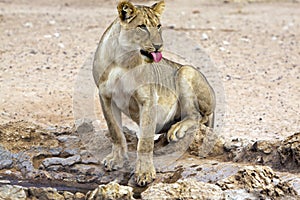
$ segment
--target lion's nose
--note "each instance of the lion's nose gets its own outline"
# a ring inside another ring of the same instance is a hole
[[[162,49],[160,48],[164,45],[160,44],[153,44],[153,46],[155,49],[155,51],[158,51],[160,49]]]

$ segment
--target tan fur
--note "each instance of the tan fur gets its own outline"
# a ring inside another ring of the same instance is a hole
[[[127,144],[122,130],[121,113],[127,115],[140,126],[135,174],[137,184],[143,186],[151,182],[156,176],[153,160],[154,134],[163,131],[167,131],[168,141],[176,141],[184,136],[186,131],[200,122],[212,125],[212,121],[215,104],[214,92],[203,75],[193,67],[181,65],[164,58],[159,63],[154,63],[150,52],[161,52],[163,47],[160,24],[160,18],[165,6],[164,0],[150,7],[133,5],[127,1],[121,1],[118,6],[119,17],[111,24],[102,37],[95,55],[93,67],[93,74],[95,82],[99,89],[99,95],[102,108],[112,140],[113,145],[112,152],[102,161],[108,171],[122,168],[127,158]]]

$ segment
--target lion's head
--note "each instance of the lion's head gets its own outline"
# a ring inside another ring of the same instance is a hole
[[[123,46],[130,51],[138,50],[146,62],[159,62],[162,58],[162,53],[161,53],[163,46],[162,34],[160,21],[160,17],[164,9],[165,5],[164,1],[155,4],[150,7],[144,6],[136,6],[128,1],[121,1],[118,5],[119,18],[121,26],[121,30],[119,38],[119,43]]]

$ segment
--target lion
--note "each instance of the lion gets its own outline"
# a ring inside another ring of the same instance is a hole
[[[163,48],[162,29],[160,19],[165,7],[165,2],[161,1],[151,6],[134,5],[130,2],[122,0],[117,4],[118,16],[107,29],[104,33],[100,41],[94,57],[93,68],[93,74],[94,80],[99,90],[99,96],[102,109],[108,127],[112,142],[112,152],[103,159],[102,163],[107,171],[117,170],[123,167],[124,163],[128,160],[126,139],[122,130],[122,112],[139,125],[137,152],[135,167],[135,180],[138,186],[145,186],[155,179],[156,173],[153,161],[154,138],[155,134],[165,132],[169,142],[175,142],[184,137],[187,130],[201,123],[213,128],[215,104],[215,95],[212,88],[202,73],[192,66],[182,65],[162,57]]]

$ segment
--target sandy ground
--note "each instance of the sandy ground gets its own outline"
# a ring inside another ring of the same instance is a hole
[[[204,51],[214,65],[214,76],[218,81],[220,105],[222,111],[218,129],[221,134],[227,137],[245,137],[249,139],[267,139],[282,138],[300,130],[300,17],[299,12],[300,4],[296,2],[234,3],[223,3],[223,1],[191,1],[167,0],[166,10],[163,16],[162,23],[166,31],[170,30],[175,31],[174,41],[180,41],[180,35],[184,33],[184,37],[194,42],[194,47],[183,43],[178,45],[192,54],[197,46]],[[85,109],[85,105],[95,102],[92,106],[101,126],[105,129],[105,125],[97,99],[93,96],[95,89],[94,83],[88,84],[80,81],[80,74],[90,75],[89,69],[92,55],[103,32],[117,14],[116,9],[117,1],[95,0],[82,1],[76,0],[32,1],[26,0],[0,0],[0,123],[22,120],[37,123],[45,127],[54,126],[72,126],[76,117],[75,111]],[[94,99],[80,102],[74,106],[73,99],[85,95],[85,91],[89,91]],[[140,3],[152,5],[147,1],[135,1]],[[175,48],[171,41],[169,49]],[[190,56],[187,52],[183,57]]]

